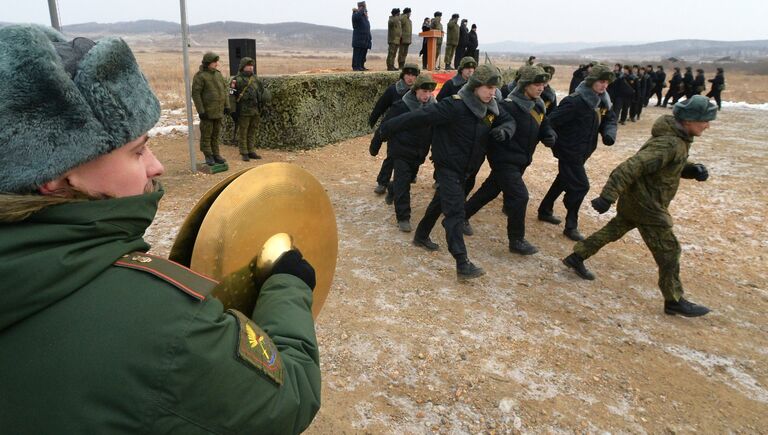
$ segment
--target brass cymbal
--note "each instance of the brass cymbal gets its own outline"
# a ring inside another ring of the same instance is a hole
[[[295,165],[287,163],[270,163],[233,175],[222,189],[220,184],[212,189],[215,199],[210,205],[202,204],[200,210],[207,210],[197,232],[189,266],[194,270],[219,280],[249,264],[257,254],[270,257],[256,262],[258,267],[269,267],[276,258],[275,247],[289,247],[291,243],[300,250],[304,257],[315,269],[317,282],[313,295],[313,317],[317,317],[326,299],[332,283],[338,252],[338,238],[334,211],[324,188],[310,173]],[[237,286],[218,286],[213,295],[221,300],[225,307],[238,309],[249,315],[255,301],[247,285]],[[270,237],[272,246],[267,249],[263,247]],[[273,237],[281,233],[285,233],[284,237]],[[211,202],[207,193],[203,198]]]

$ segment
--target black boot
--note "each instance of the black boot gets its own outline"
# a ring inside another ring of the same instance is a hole
[[[220,164],[226,163],[226,159],[224,159],[221,155],[217,154],[214,154],[213,157],[213,161],[214,159],[215,163]]]
[[[583,259],[576,253],[572,253],[561,261],[568,267],[572,269],[582,278],[586,280],[595,280],[595,275],[585,267]]]
[[[401,220],[399,221],[398,222],[398,227],[400,231],[405,232],[411,232],[412,228],[411,224],[409,220]]]
[[[471,279],[479,277],[484,275],[486,273],[482,268],[475,266],[471,261],[467,260],[457,264],[457,277],[460,279]]]
[[[204,154],[205,158],[205,161],[207,165],[212,166],[216,164],[216,163],[212,155],[210,154]]]
[[[387,189],[387,186],[382,184],[378,184],[374,190],[375,193],[380,195],[385,193]]]
[[[474,231],[468,220],[465,220],[463,224],[462,231],[464,235],[468,236],[472,236],[474,233]]]
[[[577,228],[565,228],[563,232],[564,235],[570,239],[577,242],[580,241],[584,240],[584,236],[579,232]]]
[[[423,239],[414,236],[413,242],[414,246],[420,247],[425,249],[428,251],[435,251],[439,249],[439,245],[433,242],[429,237]]]
[[[538,248],[529,243],[528,241],[523,238],[519,239],[511,240],[509,244],[509,248],[510,252],[517,253],[523,255],[531,255],[536,253],[539,251]]]
[[[249,155],[247,154],[241,154],[241,158],[242,160],[248,162],[246,161],[250,161]]]
[[[256,153],[255,151],[252,151],[248,153],[248,157],[252,159],[261,159],[261,156]]]
[[[711,311],[708,308],[702,305],[698,305],[682,298],[678,301],[665,301],[664,306],[664,312],[670,315],[674,315],[678,314],[687,317],[696,317],[705,315]]]
[[[558,225],[563,222],[562,221],[561,219],[555,216],[551,213],[547,213],[539,212],[538,215],[538,220],[552,224],[557,225]]]
[[[389,205],[393,204],[394,200],[394,196],[393,191],[391,188],[388,188],[387,191],[385,198],[385,203]]]

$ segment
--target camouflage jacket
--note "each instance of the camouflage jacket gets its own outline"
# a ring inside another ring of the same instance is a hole
[[[198,113],[205,113],[211,119],[219,119],[223,117],[223,113],[225,108],[229,109],[228,86],[226,81],[222,75],[218,70],[211,70],[201,64],[199,71],[194,75],[192,86],[192,98],[196,109]]]
[[[639,225],[649,225],[670,227],[674,224],[667,208],[678,190],[682,169],[693,164],[688,162],[688,153],[693,139],[683,131],[672,115],[664,115],[656,120],[652,129],[652,136],[636,153],[613,170],[601,193],[602,197],[612,203],[618,199],[618,213]]]

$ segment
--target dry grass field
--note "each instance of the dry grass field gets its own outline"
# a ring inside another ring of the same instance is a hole
[[[264,161],[240,162],[235,148],[223,147],[232,171],[274,161],[290,161],[308,170],[324,183],[335,209],[339,232],[339,256],[333,288],[317,324],[323,379],[323,406],[308,432],[312,434],[418,433],[768,433],[768,236],[766,232],[768,163],[767,110],[724,109],[705,136],[694,143],[690,159],[707,165],[711,175],[706,184],[684,180],[671,210],[683,249],[681,275],[690,298],[714,309],[705,318],[687,319],[663,315],[654,262],[635,230],[587,262],[599,278],[592,282],[582,281],[559,262],[573,246],[556,227],[538,222],[530,209],[527,218],[529,240],[540,247],[540,253],[526,258],[508,253],[500,198],[490,204],[473,219],[476,235],[466,238],[470,256],[488,275],[469,283],[456,282],[453,261],[447,252],[441,225],[432,234],[442,249],[431,254],[410,245],[410,235],[397,231],[393,209],[372,192],[382,157],[368,156],[369,135],[298,153],[263,150]],[[146,235],[156,253],[166,255],[181,222],[200,195],[227,174],[207,175],[189,173],[185,136],[154,137],[152,147],[167,169],[162,181],[167,191],[156,220]],[[622,126],[615,146],[600,146],[588,165],[593,197],[616,165],[633,154],[648,136],[653,120],[670,109],[648,108],[639,122]],[[181,55],[143,52],[137,56],[166,109],[182,107]],[[348,57],[314,58],[276,54],[259,58],[259,72],[269,74],[347,67]],[[724,99],[760,103],[768,101],[768,77],[725,72],[729,87]],[[556,161],[545,147],[540,147],[526,176],[533,209],[539,202],[556,172]],[[425,164],[412,191],[413,221],[415,225],[432,195],[432,166]],[[614,212],[599,216],[584,204],[581,231],[589,234],[608,221]],[[573,66],[558,65],[554,88],[566,89]],[[490,172],[486,165],[478,176],[481,181]],[[368,64],[380,68],[382,59]],[[560,203],[555,213],[565,213]]]

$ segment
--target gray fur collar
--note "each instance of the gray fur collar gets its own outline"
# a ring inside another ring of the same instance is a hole
[[[591,87],[587,86],[583,80],[576,89],[574,93],[578,94],[590,107],[597,108],[601,105],[608,110],[611,110],[612,104],[610,97],[607,92],[599,95],[593,91]]]
[[[409,91],[410,88],[407,86],[403,79],[400,79],[395,85],[397,93],[400,95],[404,95],[405,93]]]
[[[534,100],[529,99],[519,87],[515,87],[513,91],[510,93],[506,99],[506,101],[514,102],[516,104],[522,109],[527,112],[536,107],[540,113],[546,113],[546,107],[544,101],[539,97]]]
[[[431,104],[435,104],[436,102],[434,95],[431,95],[429,100],[425,103],[422,104],[417,98],[415,93],[411,90],[404,95],[402,99],[410,111],[415,111],[426,107]]]
[[[464,103],[476,117],[480,119],[484,118],[489,111],[498,117],[499,114],[499,110],[497,102],[495,98],[491,100],[488,104],[483,103],[466,84],[459,90],[458,94]]]
[[[458,73],[452,78],[451,79],[452,82],[455,86],[460,87],[464,85],[468,81],[464,79],[460,73]]]

